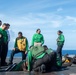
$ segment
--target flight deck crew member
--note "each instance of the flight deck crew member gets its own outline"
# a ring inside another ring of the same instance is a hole
[[[39,29],[37,29],[35,34],[33,35],[32,42],[32,46],[39,46],[44,44],[44,38],[42,34],[41,35],[41,30]]]

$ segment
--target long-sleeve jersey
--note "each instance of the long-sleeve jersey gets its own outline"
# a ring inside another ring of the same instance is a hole
[[[28,71],[32,70],[31,69],[31,63],[33,59],[32,51],[30,50],[29,50],[27,58],[28,64]],[[49,54],[54,51],[51,49],[49,49],[47,50],[43,53],[37,57],[36,58],[37,60],[42,58],[46,53]]]
[[[44,38],[42,34],[39,34],[37,33],[33,35],[32,42],[33,47],[34,45],[35,42],[38,43],[44,44]]]
[[[7,43],[8,41],[8,36],[6,31],[1,28],[0,29],[0,33],[2,34],[3,38],[3,43]]]
[[[61,33],[57,39],[57,45],[59,46],[64,44],[65,40],[64,34],[63,36]]]

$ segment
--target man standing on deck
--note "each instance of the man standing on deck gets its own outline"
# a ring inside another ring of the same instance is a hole
[[[6,56],[7,57],[8,50],[8,46],[10,39],[10,34],[8,28],[9,30],[10,24],[6,23],[7,28],[6,29],[7,34],[8,38],[7,42],[6,53],[5,52]]]
[[[7,49],[6,51],[7,47],[7,41],[8,39],[7,32],[5,31],[7,27],[6,23],[5,22],[2,26],[2,28],[0,28],[0,32],[2,35],[1,36],[3,40],[1,46],[2,50],[1,48],[1,66],[5,66],[6,64],[6,53]]]
[[[1,65],[1,52],[2,40],[2,38],[3,40],[2,35],[0,31],[0,67]],[[0,27],[2,25],[2,21],[0,19]]]
[[[60,30],[56,33],[58,34],[57,43],[57,54],[59,57],[62,62],[62,50],[65,40],[65,38],[62,31]]]
[[[28,50],[28,42],[27,38],[22,35],[22,32],[18,32],[18,36],[15,41],[14,49],[12,50],[11,55],[9,60],[9,64],[13,64],[13,58],[15,54],[21,52],[22,54],[22,60],[25,60],[26,58],[26,54]]]
[[[32,42],[32,46],[39,46],[43,44],[44,44],[44,38],[42,34],[41,35],[41,30],[39,29],[37,29],[35,34],[33,35]]]

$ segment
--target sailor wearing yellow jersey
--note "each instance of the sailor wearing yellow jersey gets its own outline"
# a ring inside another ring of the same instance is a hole
[[[15,41],[14,49],[12,50],[11,55],[9,60],[9,64],[12,64],[13,62],[13,58],[14,54],[21,52],[22,54],[22,60],[25,60],[26,58],[26,54],[28,50],[28,42],[27,38],[22,35],[22,32],[20,32],[19,31],[18,36]]]

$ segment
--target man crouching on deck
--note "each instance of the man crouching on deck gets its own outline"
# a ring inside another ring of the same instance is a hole
[[[53,50],[52,52],[52,49],[48,49],[47,47],[43,46],[44,47],[40,46],[35,46],[31,47],[30,51],[28,53],[28,71],[34,70],[35,71],[45,72],[46,70],[47,69],[51,68],[53,65],[56,66],[56,54]],[[46,48],[46,49],[45,50],[45,48]],[[53,63],[52,64],[52,62],[53,62]],[[50,68],[48,68],[48,67],[49,67]]]
[[[22,54],[22,60],[25,60],[26,59],[26,55],[28,48],[28,43],[27,38],[22,35],[22,32],[18,32],[18,36],[15,41],[14,49],[12,50],[11,55],[9,60],[9,64],[13,64],[13,56],[17,53],[21,52]]]

